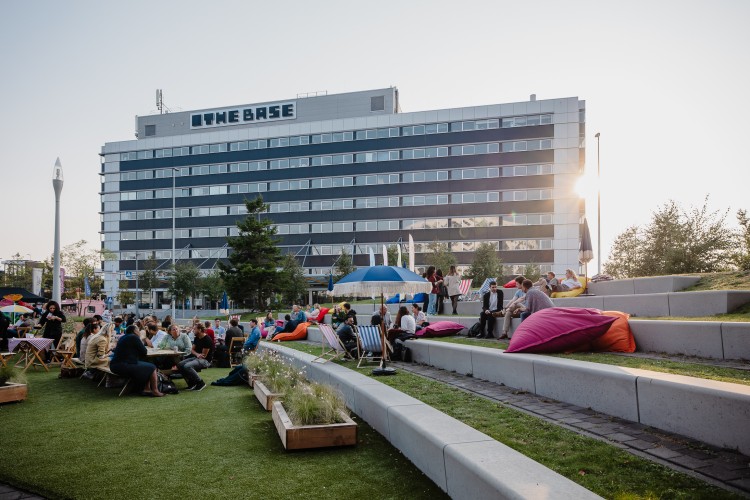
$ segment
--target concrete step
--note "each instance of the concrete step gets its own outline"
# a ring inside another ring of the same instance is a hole
[[[589,284],[589,293],[599,296],[602,295],[626,295],[677,292],[695,284],[701,279],[697,276],[657,276],[653,277],[647,277],[624,279],[592,283]]]
[[[407,346],[411,349],[413,361],[486,380],[579,406],[686,436],[717,446],[738,450],[745,454],[750,454],[750,435],[746,432],[750,425],[750,386],[609,365],[530,354],[506,354],[501,350],[420,339],[407,341]]]

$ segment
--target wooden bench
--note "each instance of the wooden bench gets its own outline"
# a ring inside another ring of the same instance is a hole
[[[103,382],[110,376],[114,377],[125,378],[113,372],[107,367],[93,367],[90,369],[101,371],[104,375],[97,385],[99,388]],[[119,394],[118,397],[123,395],[130,384],[131,379],[126,377],[126,382]]]

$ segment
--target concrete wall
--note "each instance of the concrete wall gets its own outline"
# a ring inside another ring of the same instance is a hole
[[[650,371],[530,354],[506,354],[501,350],[420,339],[407,341],[407,346],[411,349],[413,361],[473,376],[568,403],[573,404],[687,436],[717,446],[736,449],[747,455],[750,451],[750,386],[678,376]],[[745,334],[733,330],[735,336]]]

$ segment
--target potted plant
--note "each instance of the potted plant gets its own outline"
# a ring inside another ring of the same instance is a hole
[[[13,366],[2,366],[0,369],[0,403],[21,401],[27,398],[27,387],[21,371],[17,368]]]
[[[357,445],[357,425],[349,416],[344,400],[340,392],[328,386],[312,382],[301,382],[289,388],[284,396],[283,401],[275,401],[272,406],[272,417],[285,449],[288,450]]]
[[[287,390],[295,385],[303,378],[303,374],[292,366],[283,360],[276,354],[272,352],[268,352],[258,356],[260,360],[251,360],[249,355],[247,361],[253,367],[251,372],[256,374],[253,384],[253,389],[257,399],[267,411],[271,411],[273,401],[284,394]]]

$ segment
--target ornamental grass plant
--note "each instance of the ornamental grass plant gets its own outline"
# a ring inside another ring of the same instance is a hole
[[[283,404],[284,408],[295,426],[318,425],[332,424],[344,422],[342,415],[348,415],[345,402],[341,393],[329,386],[313,382],[297,383],[285,393]]]

